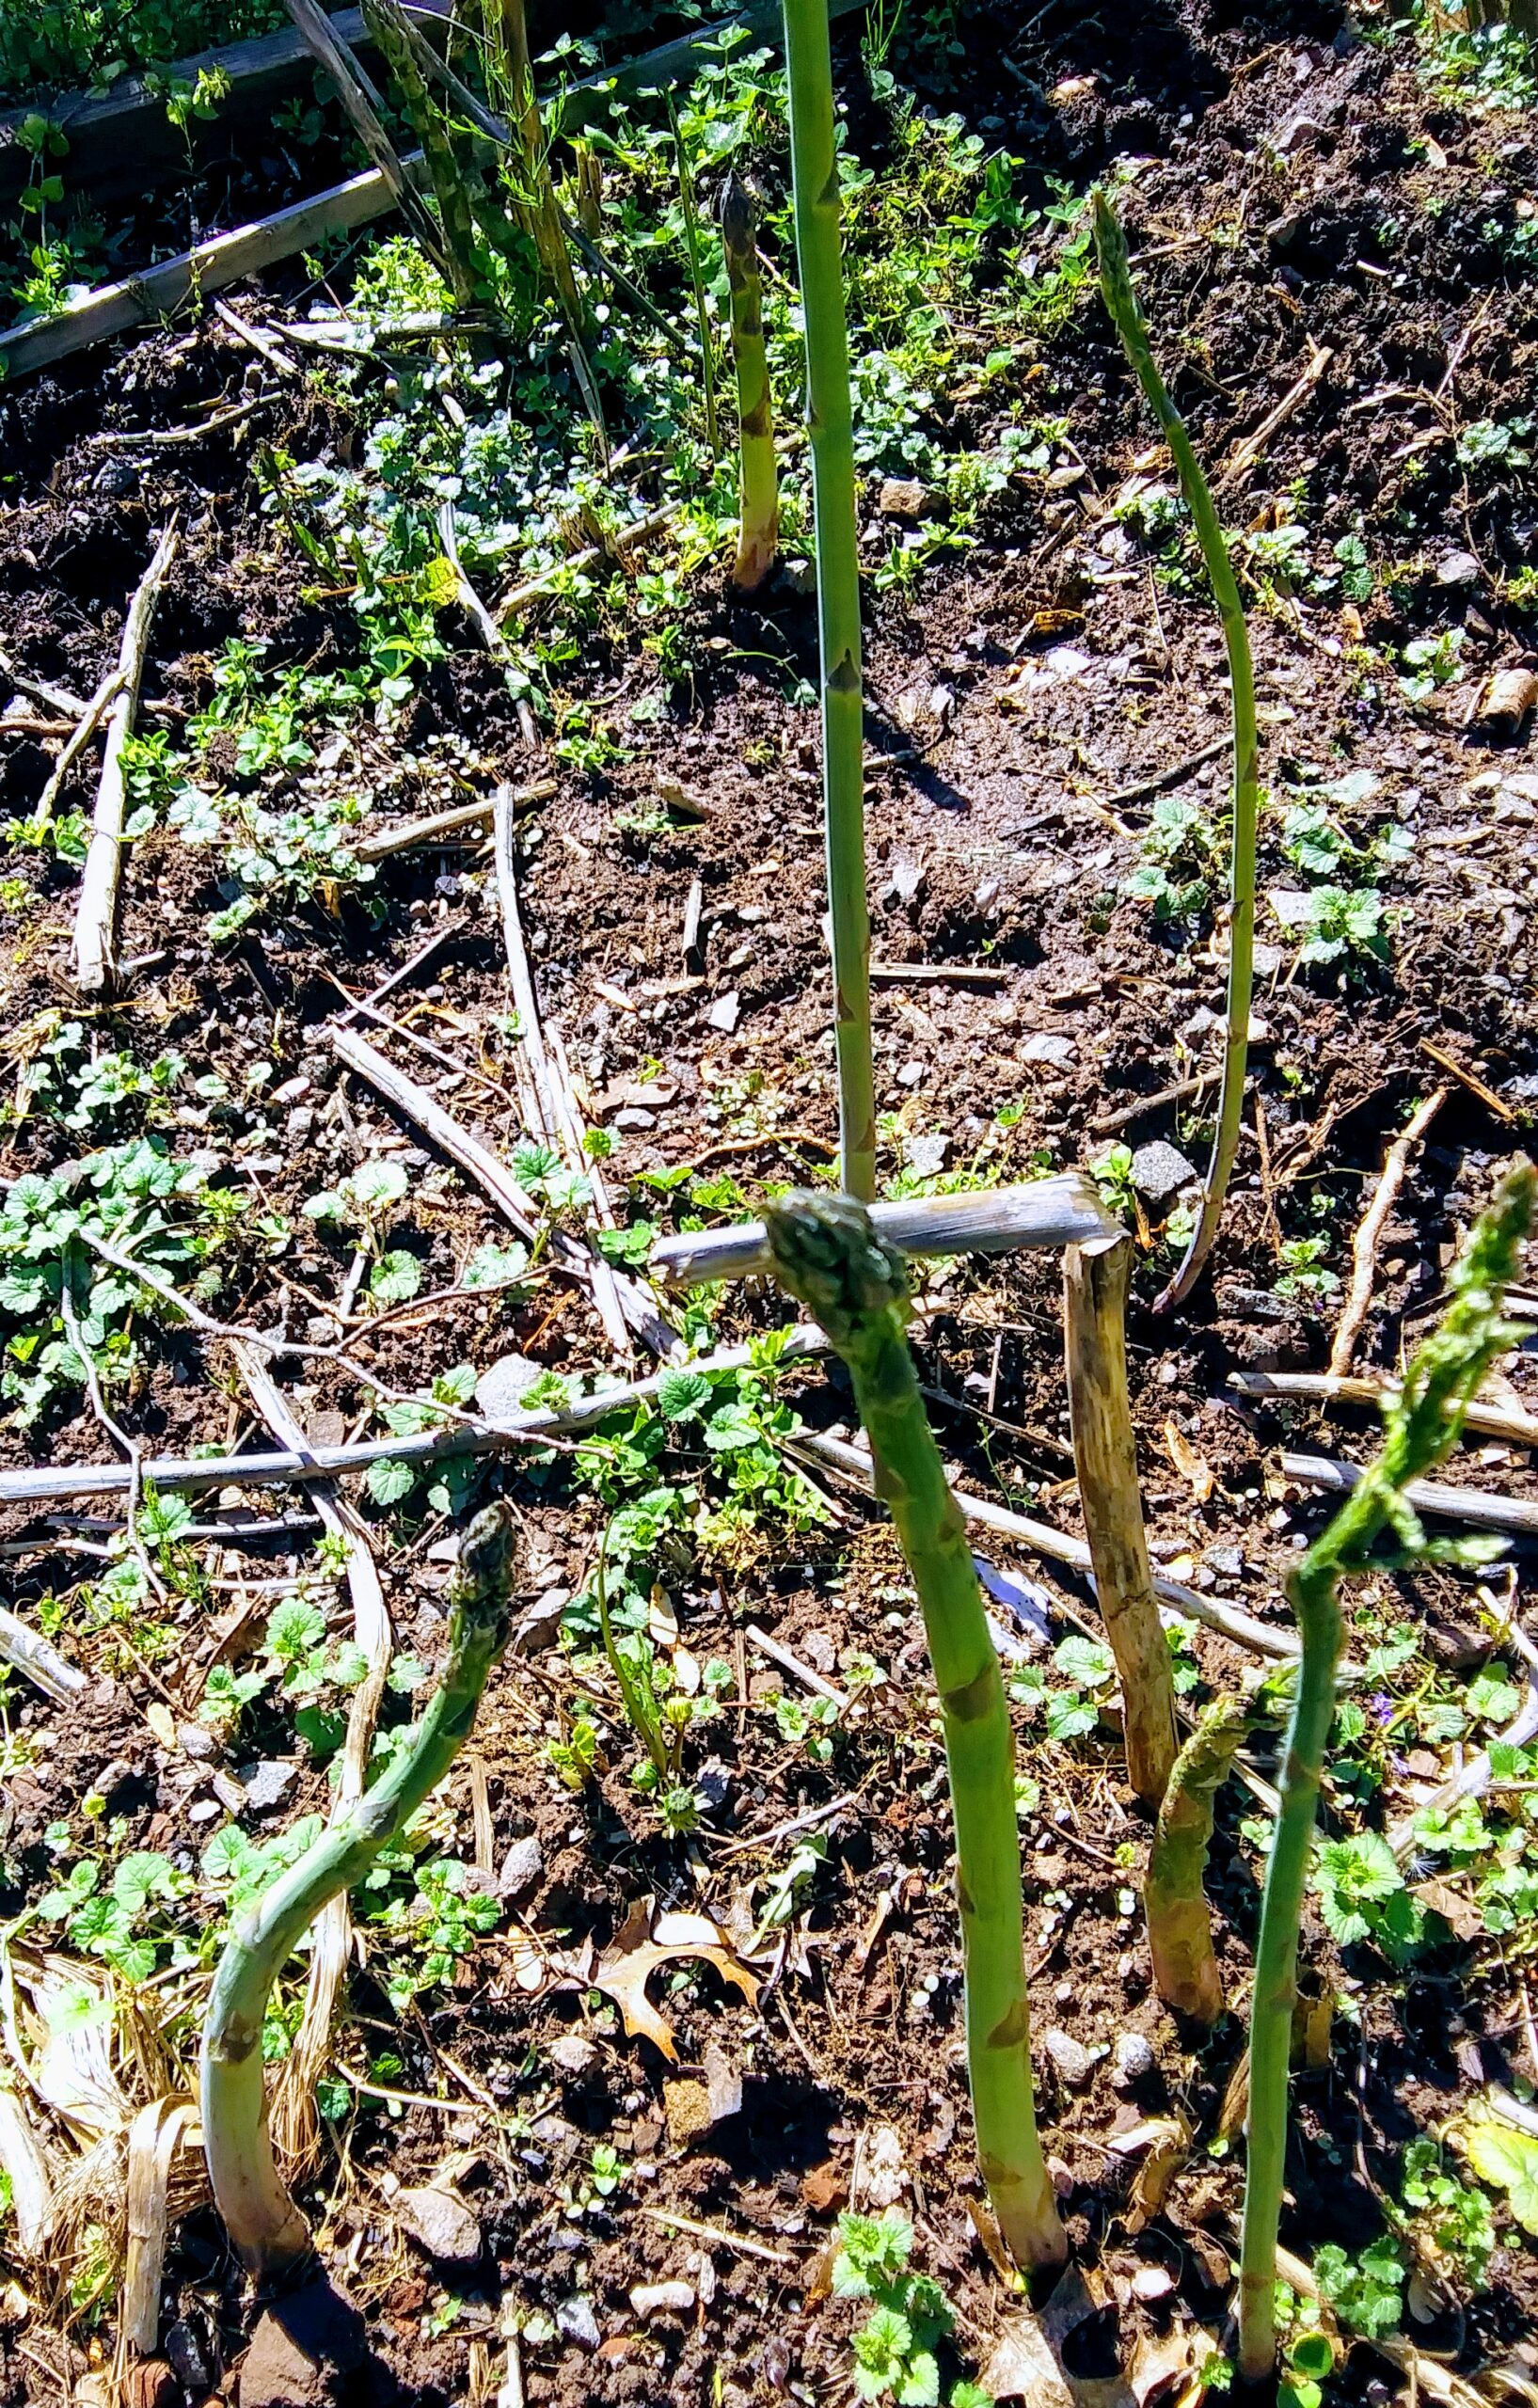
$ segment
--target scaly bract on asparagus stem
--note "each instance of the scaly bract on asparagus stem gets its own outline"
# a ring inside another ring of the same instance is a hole
[[[920,1394],[905,1332],[910,1305],[900,1259],[880,1244],[864,1205],[848,1197],[800,1192],[772,1202],[766,1214],[778,1278],[817,1317],[848,1367],[874,1460],[876,1486],[893,1516],[919,1598],[940,1700],[954,1814],[958,1893],[964,1953],[966,2041],[980,2167],[999,2229],[1022,2266],[1059,2262],[1067,2248],[1037,2131],[1032,2083],[1013,1739],[1002,1678],[959,1511],[950,1492]]]
[[[1217,1125],[1199,1216],[1182,1261],[1154,1307],[1165,1311],[1189,1293],[1216,1235],[1238,1144],[1245,1083],[1252,991],[1260,784],[1254,673],[1243,605],[1213,496],[1186,431],[1158,371],[1133,282],[1124,234],[1107,195],[1098,188],[1091,198],[1093,226],[1104,303],[1169,449],[1191,515],[1222,625],[1229,670],[1233,767],[1229,946],[1225,1051]]]
[[[1166,2004],[1197,2023],[1211,2027],[1223,2012],[1224,1999],[1204,1884],[1216,1796],[1229,1771],[1235,1752],[1255,1720],[1255,1709],[1247,1700],[1221,1699],[1205,1710],[1177,1757],[1159,1814],[1143,1895],[1156,1988]]]
[[[729,177],[721,195],[721,216],[731,307],[732,338],[738,403],[739,440],[739,533],[732,581],[742,592],[756,591],[773,565],[778,550],[779,513],[771,389],[762,312],[762,286],[756,242],[756,209],[747,187],[735,175]]]
[[[840,1173],[845,1191],[867,1202],[875,1196],[876,1128],[870,1022],[869,920],[865,876],[861,619],[852,420],[840,237],[839,186],[827,0],[784,0],[796,236],[805,331],[807,418],[812,461],[819,626],[827,871],[834,991],[834,1033],[839,1083]]]
[[[1510,1175],[1449,1279],[1453,1298],[1438,1330],[1417,1351],[1398,1397],[1387,1407],[1381,1452],[1287,1583],[1303,1643],[1259,1933],[1251,2017],[1247,2162],[1241,2257],[1240,2365],[1247,2381],[1266,2379],[1276,2360],[1275,2282],[1287,2133],[1288,2076],[1299,1931],[1341,1639],[1340,1580],[1367,1567],[1373,1545],[1386,1527],[1394,1533],[1405,1560],[1434,1553],[1403,1493],[1407,1484],[1442,1460],[1460,1434],[1463,1414],[1494,1360],[1517,1334],[1502,1318],[1503,1293],[1515,1275],[1538,1185],[1530,1164]]]
[[[309,2244],[309,2226],[277,2172],[267,2126],[262,2041],[268,1998],[277,1972],[329,1899],[355,1885],[445,1776],[472,1727],[486,1677],[507,1642],[513,1566],[513,1526],[508,1508],[498,1503],[477,1516],[465,1535],[451,1589],[448,1654],[437,1690],[387,1771],[238,1921],[226,1942],[214,1977],[200,2048],[200,2101],[205,2147],[214,2200],[243,2263],[259,2277],[276,2276],[305,2257]]]

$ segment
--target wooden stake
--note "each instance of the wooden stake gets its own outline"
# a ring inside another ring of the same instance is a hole
[[[1348,1371],[1370,1307],[1375,1273],[1377,1246],[1404,1178],[1409,1157],[1446,1100],[1448,1089],[1444,1086],[1435,1091],[1420,1106],[1387,1151],[1376,1191],[1353,1242],[1353,1277],[1331,1353],[1328,1370],[1334,1375]]]
[[[119,664],[121,681],[108,723],[92,832],[81,882],[74,934],[74,971],[77,984],[85,994],[103,993],[114,981],[116,974],[115,933],[126,805],[123,751],[134,723],[150,629],[159,592],[175,554],[177,540],[174,519],[165,531],[130,606],[122,634]]]
[[[1143,1519],[1126,1376],[1124,1320],[1131,1268],[1131,1244],[1120,1237],[1095,1246],[1070,1246],[1064,1258],[1065,1342],[1073,1450],[1083,1510],[1102,1612],[1121,1684],[1129,1781],[1138,1797],[1156,1808],[1165,1795],[1178,1749],[1170,1657],[1155,1603]]]

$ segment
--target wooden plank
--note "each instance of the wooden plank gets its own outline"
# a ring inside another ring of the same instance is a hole
[[[351,231],[391,207],[383,177],[367,172],[213,241],[95,293],[54,317],[0,332],[0,364],[8,375],[22,375],[183,305],[193,286],[210,293],[287,259],[327,231]],[[152,187],[160,167],[185,165],[185,149],[166,119],[165,103],[146,95],[142,77],[130,77],[104,95],[81,94],[55,113],[71,136],[70,184],[100,186],[115,179],[137,191]],[[750,8],[564,87],[563,128],[576,130],[602,111],[606,91],[650,91],[693,78],[719,40],[737,28],[780,44],[780,7],[775,0],[754,0]],[[205,51],[166,71],[190,79],[212,59],[224,66],[234,88],[218,114],[275,98],[283,82],[302,82],[308,64],[295,30],[220,51]],[[13,135],[21,110],[0,117],[0,202],[18,194],[31,172],[29,158]],[[359,9],[342,9],[331,22],[346,42],[364,36]],[[845,17],[865,0],[827,0],[830,17]],[[419,13],[448,13],[448,0],[413,0]],[[90,137],[100,166],[74,151]],[[405,166],[419,166],[422,151],[412,151]]]
[[[200,70],[222,70],[231,87],[213,119],[188,127],[194,144],[206,149],[236,121],[260,110],[270,118],[271,103],[308,84],[310,63],[303,41],[292,24],[265,36],[205,50],[149,73],[121,76],[105,92],[80,92],[0,112],[0,202],[13,199],[30,179],[31,160],[16,137],[24,118],[40,109],[67,135],[71,148],[64,170],[71,188],[145,190],[153,182],[186,169],[186,140],[166,116],[164,94],[166,84],[195,85]],[[331,16],[332,28],[351,46],[368,43],[361,9],[351,7]],[[446,16],[450,0],[413,0],[419,12]]]
[[[22,375],[118,334],[176,313],[194,296],[214,293],[313,246],[325,233],[351,230],[384,213],[390,201],[384,176],[370,169],[305,201],[209,241],[123,281],[101,288],[67,310],[0,333],[0,359],[8,377]],[[420,166],[420,152],[403,164]]]

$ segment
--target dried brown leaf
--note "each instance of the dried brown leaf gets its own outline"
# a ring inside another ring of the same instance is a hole
[[[626,2036],[647,2036],[672,2063],[679,2060],[672,2029],[646,1995],[646,1983],[655,1971],[681,1957],[697,1956],[708,1962],[754,2006],[760,1984],[737,1955],[726,1933],[709,1915],[679,1910],[654,1916],[654,1899],[639,1900],[593,1971],[593,1983],[619,2006]]]

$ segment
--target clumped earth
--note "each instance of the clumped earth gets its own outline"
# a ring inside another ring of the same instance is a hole
[[[1530,697],[1493,712],[1491,680],[1533,666],[1531,86],[1507,53],[1277,5],[1242,18],[1199,4],[1078,21],[1063,8],[837,43],[851,148],[889,166],[883,78],[1023,162],[1039,237],[1018,224],[984,257],[986,275],[1038,279],[1039,315],[1002,370],[956,360],[919,415],[927,473],[871,473],[866,489],[870,884],[883,1172],[896,1193],[1086,1165],[1136,1225],[1130,1334],[1145,1506],[1157,1563],[1280,1623],[1282,1579],[1324,1508],[1279,1468],[1284,1445],[1361,1459],[1372,1418],[1244,1397],[1229,1373],[1322,1369],[1350,1272],[1350,1236],[1409,1110],[1446,1089],[1382,1236],[1358,1369],[1391,1371],[1431,1321],[1460,1237],[1538,1109],[1530,927],[1538,901]],[[560,1402],[621,1366],[547,1231],[587,1208],[557,1149],[521,1154],[530,1081],[479,832],[388,855],[366,884],[346,799],[365,795],[364,835],[486,793],[502,778],[523,804],[518,895],[540,1006],[612,1205],[614,1259],[642,1266],[654,1229],[751,1211],[767,1186],[825,1174],[834,1136],[815,714],[815,602],[796,563],[759,606],[728,599],[719,556],[680,580],[659,657],[654,591],[667,542],[623,563],[637,606],[589,615],[529,739],[513,684],[445,607],[441,658],[329,699],[284,758],[271,680],[353,674],[357,618],[294,543],[303,470],[363,455],[359,391],[325,363],[278,385],[257,431],[125,445],[275,381],[208,316],[1,392],[0,641],[11,716],[48,719],[23,678],[89,693],[173,510],[182,530],[152,632],[125,877],[121,999],[82,1008],[68,951],[78,862],[13,830],[1,883],[7,1044],[15,1073],[1,1225],[12,1469],[265,1442],[228,1349],[151,1298],[83,1292],[97,1411],[27,1263],[41,1219],[106,1181],[103,1211],[220,1322],[347,1354],[279,1358],[276,1368],[312,1444],[444,1422],[480,1400]],[[848,1427],[839,1375],[772,1364],[610,1415],[581,1443],[376,1473],[360,1496],[396,1629],[387,1735],[432,1665],[453,1529],[473,1494],[513,1498],[520,1520],[520,1640],[494,1678],[469,1753],[376,1887],[356,1904],[357,1949],[300,2190],[334,2293],[329,2381],[341,2397],[570,2401],[847,2397],[864,2313],[833,2279],[836,2211],[898,2209],[944,2290],[946,2398],[1018,2313],[973,2222],[959,1958],[937,1721],[915,1605],[894,1540],[867,1502],[787,1450],[798,1427]],[[56,2169],[73,2166],[47,2263],[0,2217],[0,2384],[5,2400],[105,2398],[120,2312],[127,2123],[185,2087],[217,1931],[241,1883],[303,1843],[359,1669],[335,1549],[301,1488],[5,1506],[12,1603],[88,1675],[67,1706],[5,1687],[2,1898],[25,2055],[46,2025],[113,2067],[104,2108],[38,2107]],[[1314,2014],[1296,2084],[1284,2245],[1328,2282],[1333,2393],[1525,2398],[1538,2379],[1530,2198],[1479,2192],[1457,2120],[1493,2081],[1527,2096],[1538,2072],[1528,1979],[1538,1871],[1531,1757],[1454,1829],[1426,1830],[1407,1884],[1371,1843],[1521,1712],[1523,1549],[1481,1571],[1425,1570],[1367,1580],[1352,1599],[1362,1702],[1343,1707],[1306,1936]],[[1243,2015],[1266,1831],[1264,1744],[1220,1806],[1210,1883],[1231,2012],[1210,2038],[1177,2028],[1150,1991],[1137,1893],[1149,1823],[1125,1789],[1094,1607],[1061,1570],[988,1536],[1020,1737],[1028,1950],[1046,2142],[1086,2288],[1075,2384],[1193,2403],[1218,2375],[1241,2192]],[[1118,162],[1146,310],[1244,564],[1259,672],[1268,786],[1252,1101],[1224,1229],[1189,1305],[1167,1320],[1150,1307],[1208,1139],[1222,994],[1222,649],[1148,421],[1091,287],[1075,211],[1090,179]],[[1052,1266],[1024,1259],[939,1266],[918,1295],[922,1372],[943,1446],[965,1487],[1080,1529]],[[246,2407],[322,2383],[306,2353],[244,2295],[191,2155],[174,2158],[157,2342],[128,2397]],[[542,1209],[531,1260],[481,1195],[358,1078],[343,1073],[326,1031],[354,1000],[405,974],[359,1026],[405,1073],[510,1158]],[[202,783],[310,816],[303,871],[222,936],[216,913],[265,894],[193,845],[166,761],[199,730]],[[651,1786],[597,1646],[595,1564],[664,1694],[693,1701],[679,1765]],[[627,2035],[604,1978],[634,1949],[637,1905],[710,1917],[720,1961],[675,1957],[649,1990],[676,2055]],[[674,1307],[696,1346],[763,1338],[785,1318],[760,1287]],[[0,734],[0,806],[24,824],[56,740]],[[1526,1453],[1473,1440],[1447,1477],[1538,1497]],[[1189,1703],[1253,1669],[1191,1624],[1178,1672]],[[963,519],[934,462],[1021,441]],[[256,659],[266,758],[240,749],[230,638]],[[1405,2182],[1406,2145],[1448,2133],[1441,2221]],[[1499,1401],[1538,1410],[1530,1345],[1508,1359]],[[293,2044],[302,1982],[282,1994],[269,2033],[274,2078]],[[301,279],[236,297],[279,325]]]

